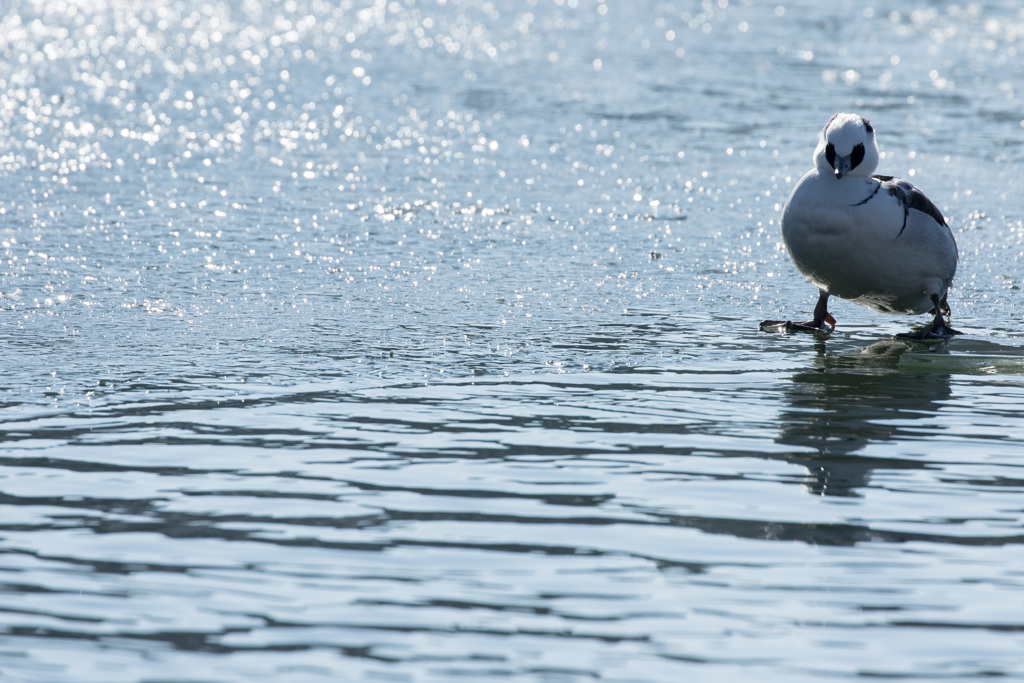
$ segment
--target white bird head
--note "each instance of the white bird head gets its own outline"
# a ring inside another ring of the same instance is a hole
[[[837,179],[841,179],[845,176],[869,176],[876,170],[879,160],[879,153],[873,128],[869,122],[859,115],[844,113],[837,113],[830,119],[823,130],[822,135],[814,154],[814,163],[819,172],[831,174]]]

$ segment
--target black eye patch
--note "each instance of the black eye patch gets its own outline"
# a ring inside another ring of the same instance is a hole
[[[835,149],[833,143],[828,143],[826,147],[825,153],[826,159],[830,165],[834,168],[836,155]],[[862,150],[862,157],[863,155],[863,148]]]
[[[857,167],[863,160],[865,156],[865,148],[863,144],[857,144],[854,148],[851,154],[851,169]]]

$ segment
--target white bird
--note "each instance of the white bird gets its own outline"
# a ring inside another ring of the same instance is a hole
[[[948,339],[957,334],[942,317],[951,313],[946,299],[959,259],[955,240],[940,210],[914,185],[903,179],[873,174],[880,159],[872,124],[856,114],[838,113],[827,122],[814,153],[814,167],[797,183],[782,212],[781,225],[783,240],[798,270],[820,290],[812,321],[802,322],[767,320],[761,323],[761,330],[782,327],[788,330],[833,331],[836,322],[828,311],[828,298],[835,295],[883,313],[899,314],[935,313],[931,328],[896,336],[913,339]]]

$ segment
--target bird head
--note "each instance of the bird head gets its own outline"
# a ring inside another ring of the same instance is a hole
[[[873,128],[867,120],[856,114],[839,113],[834,115],[827,123],[815,151],[814,162],[820,172],[832,174],[837,179],[842,179],[845,175],[869,177],[876,169],[879,161],[879,153]]]

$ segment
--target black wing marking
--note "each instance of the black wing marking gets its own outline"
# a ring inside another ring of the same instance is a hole
[[[870,194],[863,200],[852,206],[860,206],[865,204],[875,197],[878,193],[882,186],[880,182],[875,188],[873,192]],[[877,179],[874,175],[873,177]]]
[[[944,217],[938,208],[924,193],[911,183],[905,180],[891,176],[873,175],[872,178],[880,182],[879,190],[884,187],[889,194],[898,200],[904,210],[904,221],[899,234],[905,229],[910,210],[916,210],[931,216],[940,226],[947,226]],[[868,199],[877,194],[878,189]]]

